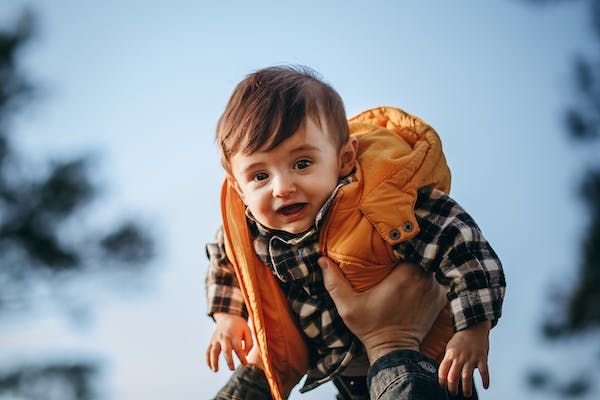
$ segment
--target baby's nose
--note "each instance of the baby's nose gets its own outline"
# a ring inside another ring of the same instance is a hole
[[[295,191],[295,186],[293,180],[286,176],[280,176],[282,177],[277,177],[274,183],[273,192],[273,197],[285,197],[287,196]]]

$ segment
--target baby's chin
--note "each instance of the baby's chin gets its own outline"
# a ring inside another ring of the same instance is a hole
[[[303,233],[311,229],[312,225],[308,225],[306,226],[295,228],[293,228],[281,229],[285,232],[296,235],[299,234]]]
[[[277,227],[267,227],[270,229],[284,232],[290,234],[297,235],[305,232],[311,229],[314,226],[310,223],[293,223],[291,224],[287,224],[281,225]]]

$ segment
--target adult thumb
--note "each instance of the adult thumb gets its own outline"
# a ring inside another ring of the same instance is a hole
[[[346,302],[354,298],[355,293],[350,284],[344,276],[336,263],[327,257],[322,257],[317,261],[321,267],[323,276],[324,286],[338,307],[341,305],[337,302]]]

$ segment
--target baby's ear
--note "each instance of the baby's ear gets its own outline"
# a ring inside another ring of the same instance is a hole
[[[229,174],[228,173],[226,178],[228,182],[228,183],[237,193],[244,203],[245,203],[244,198],[244,196],[240,186],[233,176]]]
[[[354,169],[357,155],[358,147],[358,142],[356,138],[352,136],[350,136],[346,143],[341,148],[339,157],[340,165],[339,176],[342,177],[347,175],[351,173]]]

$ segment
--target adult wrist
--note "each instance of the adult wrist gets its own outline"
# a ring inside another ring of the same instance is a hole
[[[371,332],[364,333],[358,336],[365,348],[371,366],[375,360],[390,352],[398,350],[406,350],[419,351],[419,345],[422,338],[412,330],[403,328],[405,327],[393,325],[394,326],[381,327]]]
[[[419,352],[419,344],[417,340],[405,339],[387,340],[383,341],[379,340],[373,340],[365,339],[363,342],[370,365],[372,365],[378,359],[393,351],[405,350]]]
[[[412,351],[419,352],[419,346],[395,345],[383,345],[381,346],[376,346],[372,348],[368,348],[366,349],[369,362],[370,365],[373,365],[377,360],[386,355],[394,351]]]

